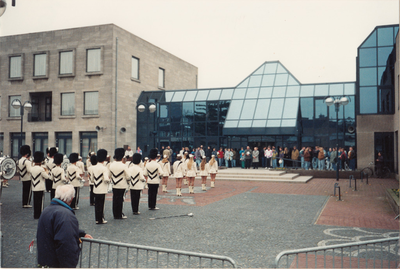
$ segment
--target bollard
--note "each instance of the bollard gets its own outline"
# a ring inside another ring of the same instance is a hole
[[[341,195],[339,183],[335,183],[334,186],[334,196],[336,196],[336,189],[338,189],[339,197],[337,201],[343,201],[341,199]]]
[[[352,175],[350,175],[349,180],[349,187],[351,187],[351,181],[354,180],[354,182],[355,184],[354,183],[355,187],[354,191],[358,191],[357,190],[356,178]]]

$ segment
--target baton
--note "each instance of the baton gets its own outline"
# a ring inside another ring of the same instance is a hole
[[[193,217],[193,213],[188,213],[190,214],[178,215],[173,216],[159,217],[149,218],[150,220],[161,219],[169,218],[178,217],[184,217],[186,216]]]

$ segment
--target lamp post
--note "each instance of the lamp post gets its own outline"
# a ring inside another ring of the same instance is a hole
[[[157,108],[155,103],[151,103],[148,107],[150,113],[154,113],[153,119],[154,123],[154,129],[152,133],[153,133],[154,139],[153,144],[155,149],[156,147],[156,133],[157,135],[156,126],[156,117],[155,112]],[[146,109],[146,105],[142,103],[137,106],[137,110],[141,113],[145,111]]]
[[[338,124],[338,116],[339,108],[341,105],[344,106],[348,104],[349,103],[349,99],[347,97],[335,98],[329,97],[325,99],[325,102],[328,107],[332,105],[336,106],[335,107],[336,117],[336,123],[337,121],[336,128],[336,152],[337,156],[336,169],[336,181],[339,181],[339,167],[338,162],[339,158],[338,153],[339,137]]]
[[[20,135],[19,140],[19,147],[23,146],[22,145],[22,139],[23,127],[23,123],[24,109],[28,111],[29,113],[32,109],[32,103],[31,105],[30,101],[26,101],[22,104],[20,100],[19,99],[15,99],[12,103],[12,107],[15,109],[20,109],[21,125]],[[18,151],[18,155],[19,157],[19,153]]]

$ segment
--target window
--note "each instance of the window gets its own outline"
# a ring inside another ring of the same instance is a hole
[[[1,95],[0,97],[0,120],[1,118]]]
[[[161,68],[159,68],[158,86],[160,88],[165,88],[165,70]]]
[[[75,93],[62,93],[61,96],[61,115],[64,116],[69,116],[74,115],[75,103]]]
[[[21,100],[21,96],[10,96],[9,99],[9,117],[19,117],[20,115],[20,109],[14,109],[12,105],[13,101],[16,100]]]
[[[39,54],[35,54],[34,57],[34,77],[42,77],[47,75],[47,71],[46,73],[47,67],[47,54],[45,53],[41,53]]]
[[[84,115],[98,115],[98,92],[85,92],[84,95]]]
[[[22,55],[17,55],[19,56],[10,56],[9,59],[9,78],[22,78]]]
[[[83,160],[83,162],[86,162],[87,157],[90,151],[91,152],[97,152],[97,132],[81,132],[80,135],[80,155],[82,156]]]
[[[88,49],[87,52],[87,65],[86,72],[90,73],[93,72],[101,72],[101,48],[97,48],[95,49]]]
[[[59,150],[58,151],[59,153],[66,154],[68,157],[72,152],[72,133],[68,132],[64,133],[56,133],[56,146],[57,146]]]
[[[73,75],[74,65],[74,53],[71,49],[71,51],[61,51],[59,54],[59,75]]]
[[[132,56],[132,69],[131,78],[134,79],[139,80],[139,59],[137,58]]]

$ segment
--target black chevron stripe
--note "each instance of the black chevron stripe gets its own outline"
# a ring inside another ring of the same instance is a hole
[[[26,170],[26,166],[24,166],[23,169],[20,169],[20,172],[24,172]]]
[[[55,180],[54,178],[54,183],[56,183],[60,181],[61,179],[61,172],[60,174],[56,176],[55,174],[54,176]]]
[[[125,171],[121,171],[118,175],[115,175],[111,170],[111,173],[113,177],[117,178],[123,174],[124,172]]]
[[[94,185],[96,188],[103,182],[103,181],[102,179],[97,185],[95,181]]]
[[[149,178],[152,180],[157,177],[157,175],[151,176],[149,174]]]
[[[31,176],[31,179],[34,181],[40,176],[40,172],[35,178],[32,174]]]
[[[116,185],[124,178],[119,179],[116,183],[113,178],[112,180],[114,185]]]
[[[152,172],[150,172],[147,168],[147,172],[152,175],[156,173],[157,171],[157,169]]]
[[[68,173],[70,177],[75,175],[76,173],[76,171],[75,171],[71,174],[69,171]]]
[[[134,183],[131,181],[131,184],[133,188],[139,181],[140,180],[136,180]]]
[[[94,175],[93,174],[95,181],[96,181],[100,179],[103,175],[103,173],[102,173],[97,177]]]
[[[131,180],[135,180],[139,175],[141,173],[136,173],[138,174],[134,177],[131,176]]]
[[[27,171],[25,171],[25,173],[19,175],[22,177],[24,177],[27,173]]]
[[[32,183],[33,187],[36,187],[40,182],[40,180],[38,180],[35,184],[33,180]]]

